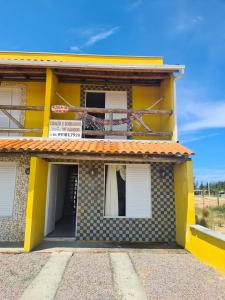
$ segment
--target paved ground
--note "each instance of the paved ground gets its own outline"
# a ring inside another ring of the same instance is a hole
[[[165,249],[161,250],[144,250],[138,249],[134,250],[112,251],[109,249],[99,249],[95,251],[84,249],[77,249],[69,259],[56,292],[54,299],[58,300],[65,299],[94,300],[134,299],[141,300],[134,297],[137,288],[143,299],[172,299],[209,300],[225,299],[225,277],[212,269],[202,264],[191,255],[184,251],[170,250]],[[50,253],[38,252],[34,252],[30,254],[0,254],[0,299],[19,299],[26,288],[31,285],[32,280],[45,269],[52,256]],[[124,291],[129,293],[130,288],[130,295],[122,297]],[[50,272],[53,276],[58,272]]]

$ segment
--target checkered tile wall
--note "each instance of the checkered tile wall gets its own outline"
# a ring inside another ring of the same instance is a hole
[[[79,181],[78,200],[77,217],[76,240],[93,240],[116,241],[139,241],[166,242],[175,241],[175,217],[174,196],[173,173],[173,164],[152,163],[151,167],[152,199],[152,219],[118,218],[104,218],[104,162],[81,162],[79,166]],[[89,173],[93,168],[95,171],[93,177]],[[163,171],[164,176],[161,175]]]
[[[131,86],[127,85],[81,85],[80,94],[80,105],[81,107],[85,107],[86,96],[85,93],[87,90],[90,91],[127,91],[127,107],[128,109],[132,108],[132,90]]]

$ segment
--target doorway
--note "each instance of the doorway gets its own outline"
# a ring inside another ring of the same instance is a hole
[[[46,204],[45,231],[45,236],[50,237],[58,238],[59,237],[75,237],[76,227],[76,214],[77,202],[78,180],[78,165],[60,164],[56,164],[52,163],[49,167],[48,178],[48,182]]]
[[[86,99],[85,106],[90,108],[93,107],[98,108],[127,109],[127,92],[125,91],[86,91]],[[127,124],[119,124],[117,125],[113,125],[112,127],[106,124],[104,130],[109,131],[127,131]],[[84,136],[87,138],[114,139],[126,139],[126,136],[86,136],[88,135]],[[110,120],[110,115],[109,113],[103,114],[105,113],[92,113],[90,114],[98,118],[105,119],[103,118]],[[116,119],[127,118],[127,114],[115,113],[113,113],[113,119]],[[92,126],[89,126],[89,123],[84,126],[88,125],[85,129],[93,130]]]

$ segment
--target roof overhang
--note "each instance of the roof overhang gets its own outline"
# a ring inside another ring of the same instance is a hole
[[[14,139],[0,139],[0,155],[13,154],[28,154],[42,157],[47,159],[68,160],[112,160],[116,161],[123,160],[136,161],[169,162],[173,162],[187,160],[190,155],[194,154],[193,152],[180,144],[175,142],[145,141],[131,140],[127,141],[119,140],[95,140],[91,139],[69,140],[60,140],[37,138],[28,138]]]
[[[130,83],[139,83],[156,85],[160,84],[161,80],[174,76],[178,73],[183,73],[185,68],[183,65],[150,64],[141,64],[95,63],[69,62],[61,61],[32,60],[31,59],[0,59],[0,79],[5,80],[44,80],[46,75],[46,69],[49,68],[57,75],[60,81],[113,81],[117,82],[120,81]]]

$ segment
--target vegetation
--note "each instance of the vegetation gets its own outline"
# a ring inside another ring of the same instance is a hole
[[[225,233],[225,204],[224,204],[220,206],[211,206],[202,208],[198,207],[196,207],[196,223],[205,227],[211,228],[211,229],[219,231]]]
[[[222,192],[224,191],[225,194],[225,181],[217,181],[219,182],[210,183],[210,193],[216,195],[217,195]],[[199,185],[199,183],[195,181],[194,185],[195,189],[197,189],[207,191],[208,189],[208,183],[205,183],[205,184],[201,182]]]

